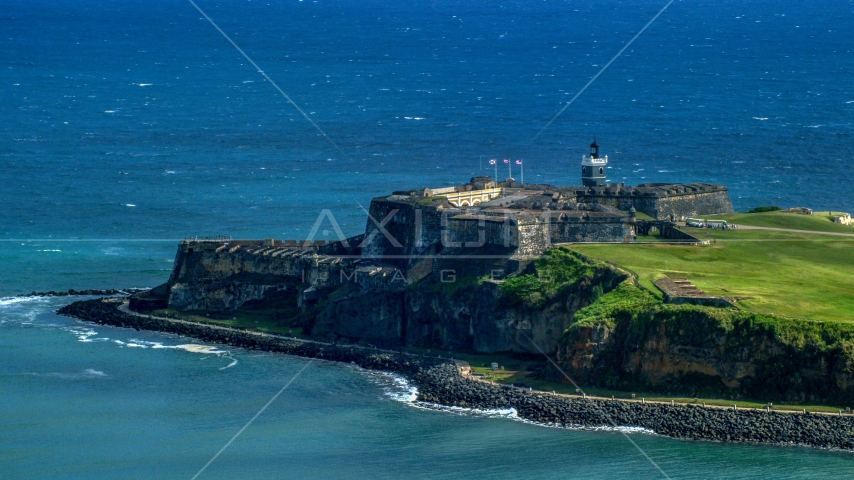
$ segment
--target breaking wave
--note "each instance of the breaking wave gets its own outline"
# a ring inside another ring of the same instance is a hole
[[[36,301],[43,299],[43,297],[37,296],[25,296],[21,297],[8,297],[0,298],[0,307],[10,305],[27,302]]]
[[[497,409],[482,409],[454,406],[450,406],[417,400],[418,391],[417,387],[413,386],[402,376],[395,374],[380,372],[373,372],[376,377],[381,379],[384,394],[390,398],[416,409],[437,411],[456,415],[492,418],[504,418],[536,426],[569,430],[599,431],[629,433],[634,434],[648,434],[655,435],[654,431],[640,427],[620,426],[616,427],[604,425],[600,426],[568,425],[529,420],[519,416],[515,408]]]

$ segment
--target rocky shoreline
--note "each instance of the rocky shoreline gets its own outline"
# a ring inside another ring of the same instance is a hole
[[[206,341],[226,344],[239,347],[356,364],[364,368],[402,374],[418,388],[418,401],[477,409],[515,409],[519,417],[535,422],[574,427],[641,427],[661,435],[685,439],[794,445],[833,449],[854,450],[854,417],[807,413],[803,414],[747,409],[706,408],[694,405],[671,405],[631,401],[565,397],[473,380],[465,377],[450,361],[410,354],[386,351],[362,347],[327,344],[204,324],[169,320],[125,313],[119,310],[119,301],[106,299],[78,301],[62,308],[57,313],[100,324],[180,334]]]
[[[53,297],[76,296],[98,296],[129,295],[150,290],[146,288],[128,288],[126,289],[90,289],[80,290],[70,289],[67,291],[54,291],[38,292],[34,291],[30,293],[20,294],[16,297]]]

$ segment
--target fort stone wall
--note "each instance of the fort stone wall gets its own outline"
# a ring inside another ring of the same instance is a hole
[[[576,191],[576,201],[580,203],[605,205],[624,211],[634,208],[638,211],[657,219],[677,218],[725,213],[732,213],[733,209],[726,186],[700,183],[690,183],[688,184],[648,184],[630,187],[619,184],[613,184],[602,187],[594,187]]]
[[[334,285],[340,282],[340,271],[351,264],[349,259],[319,254],[319,247],[290,245],[286,247],[283,242],[261,241],[184,241],[179,247],[169,284],[169,307],[184,310],[201,310],[222,311],[235,309],[247,301],[262,298],[268,290],[290,288],[297,284],[320,286]]]
[[[550,243],[591,242],[632,242],[634,238],[634,218],[629,216],[616,217],[610,216],[598,216],[594,213],[583,216],[574,216],[561,219],[560,217],[552,221],[550,227]]]
[[[652,206],[652,214],[635,206],[635,208],[646,213],[655,218],[661,219],[671,217],[675,218],[700,216],[723,213],[733,213],[733,208],[727,192],[725,191],[715,191],[717,192],[700,193],[668,196],[658,199]]]

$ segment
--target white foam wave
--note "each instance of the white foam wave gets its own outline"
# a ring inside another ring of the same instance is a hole
[[[19,303],[42,300],[45,297],[35,296],[27,296],[23,297],[8,297],[0,298],[0,306],[4,306],[11,305]]]
[[[459,415],[468,416],[473,416],[491,418],[505,418],[530,423],[519,417],[515,408],[499,409],[478,409],[465,407],[449,406],[427,402],[416,401],[411,403],[414,408],[438,411]]]
[[[193,344],[185,344],[183,345],[178,345],[170,348],[180,349],[190,353],[207,354],[215,354],[215,355],[228,353],[213,346]]]
[[[408,403],[416,402],[418,394],[417,388],[413,386],[402,376],[390,373],[382,372],[371,372],[376,373],[377,377],[385,380],[383,389],[385,395],[397,401]]]
[[[57,378],[68,380],[75,380],[91,378],[103,378],[108,376],[102,371],[89,368],[79,373],[73,373],[51,372],[47,373],[33,372],[26,372],[12,375],[20,375],[40,377]]]
[[[141,340],[142,339],[130,338],[127,342],[119,340],[111,340],[116,344],[123,347],[155,350],[159,349],[180,350],[190,353],[221,356],[233,360],[230,364],[219,369],[223,370],[237,365],[238,360],[228,355],[229,351],[221,350],[215,346],[195,344],[165,345],[161,342]],[[109,339],[92,339],[84,335],[94,335],[95,331],[81,331],[79,337],[84,337],[79,341],[89,342],[103,340]]]
[[[227,354],[227,351],[221,350],[214,346],[195,344],[169,345],[165,345],[160,342],[147,341],[136,339],[129,340],[138,346],[145,348],[160,349],[172,349],[183,350],[192,353],[218,355]]]
[[[77,336],[79,342],[85,343],[89,343],[97,341],[108,341],[109,339],[104,337],[96,338],[91,338],[99,335],[95,330],[83,327],[73,327],[68,329],[71,333]]]
[[[768,117],[752,117],[753,119],[763,121],[768,120]]]
[[[230,358],[232,361],[230,364],[224,367],[219,368],[219,370],[224,370],[232,367],[238,364],[238,360],[234,358],[230,357],[226,357],[226,358]]]
[[[636,434],[655,434],[652,430],[641,427],[619,426],[604,426],[567,425],[561,424],[535,421],[519,417],[515,408],[497,409],[482,409],[454,406],[450,406],[417,400],[418,390],[403,377],[399,375],[380,372],[370,372],[381,378],[385,377],[387,382],[384,389],[386,396],[417,409],[438,411],[458,415],[491,418],[503,418],[543,427],[573,430],[618,432]]]

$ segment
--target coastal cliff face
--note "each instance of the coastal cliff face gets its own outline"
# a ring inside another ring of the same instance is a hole
[[[328,295],[318,308],[313,323],[307,325],[313,335],[365,341],[386,346],[412,346],[471,351],[483,353],[502,352],[539,353],[540,349],[554,353],[562,334],[572,325],[574,313],[594,302],[597,295],[610,291],[626,279],[627,275],[606,265],[590,265],[578,270],[575,277],[566,282],[540,282],[518,285],[513,281],[496,281],[481,277],[464,277],[451,282],[425,282],[412,284],[400,291],[376,293],[356,285],[345,285]],[[552,254],[528,266],[520,277],[531,281],[539,274],[558,275],[549,268],[569,259]],[[582,261],[570,256],[579,266]]]
[[[352,341],[364,341],[381,346],[415,346],[451,350],[467,350],[481,353],[512,352],[539,353],[529,338],[548,351],[556,350],[561,333],[569,327],[574,312],[588,303],[582,294],[564,297],[538,309],[508,308],[500,292],[500,283],[491,281],[468,281],[463,285],[446,287],[442,284],[418,285],[401,292],[373,295],[357,290],[341,298],[330,301],[319,310],[310,329],[312,335],[330,338],[345,338]]]
[[[556,357],[563,370],[578,382],[599,387],[695,395],[710,394],[792,401],[854,403],[854,327],[763,316],[733,309],[667,304],[635,284],[628,273],[607,264],[594,262],[564,248],[554,248],[534,261],[519,263],[505,280],[492,280],[492,273],[453,264],[424,264],[424,275],[406,277],[398,268],[352,263],[296,247],[230,244],[227,249],[215,242],[199,251],[180,251],[169,287],[169,308],[233,311],[247,305],[276,312],[275,322],[303,327],[305,333],[324,339],[338,339],[389,347],[409,346],[486,353],[503,352],[538,353],[542,350]],[[444,282],[435,272],[453,266],[460,277]],[[549,367],[543,374],[554,380],[563,381],[562,373]]]
[[[753,398],[802,402],[854,402],[854,357],[852,347],[854,332],[850,327],[768,317],[733,310],[689,305],[648,305],[644,308],[617,307],[607,317],[575,323],[567,332],[557,350],[558,363],[568,374],[581,383],[609,388],[649,390],[690,395],[715,394],[743,395]],[[546,371],[551,378],[560,379],[563,375],[553,369]]]

